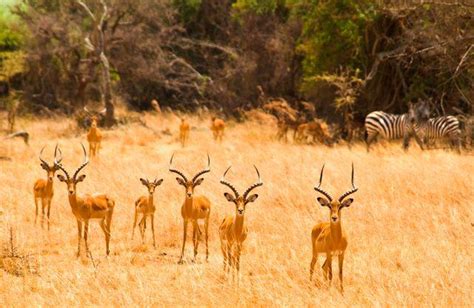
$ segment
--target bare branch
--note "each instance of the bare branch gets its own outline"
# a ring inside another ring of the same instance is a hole
[[[77,3],[84,8],[84,9],[95,22],[96,20],[95,16],[89,8],[84,2],[80,0],[76,0]]]

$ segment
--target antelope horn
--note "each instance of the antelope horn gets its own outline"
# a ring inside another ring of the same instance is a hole
[[[81,144],[83,151],[84,157],[84,161],[81,166],[77,169],[73,176],[74,181],[75,180],[77,175],[79,174],[79,173],[89,162],[87,155],[86,150],[83,144],[81,142]]]
[[[260,174],[256,166],[254,164],[254,167],[258,176],[258,181],[252,185],[244,192],[243,197],[245,201],[247,197],[250,192],[254,189],[258,187],[263,185]]]
[[[354,166],[352,162],[352,171],[351,178],[352,188],[348,191],[343,194],[339,199],[338,198],[339,202],[341,202],[348,196],[354,193],[359,189],[355,187],[354,182]]]
[[[170,161],[169,171],[177,174],[181,176],[186,183],[188,181],[186,177],[183,173],[176,169],[173,169],[172,167],[172,163],[174,155],[174,153],[173,153],[171,158]]]
[[[321,184],[322,184],[323,174],[324,169],[325,165],[323,164],[320,175],[319,183],[318,186],[315,186],[314,189],[318,192],[322,194],[330,201],[332,201],[332,197],[327,192],[320,188]]]
[[[61,163],[62,159],[62,152],[59,147],[58,144],[58,142],[55,147],[54,155],[55,161],[57,161],[58,164]],[[59,160],[56,159],[57,155],[58,151],[59,153]]]
[[[62,157],[58,162],[56,155],[55,155],[54,159],[54,163],[59,169],[63,171],[69,181],[70,177],[68,172],[67,172],[65,168],[62,167],[61,163]]]
[[[86,113],[90,114],[92,113],[88,110],[87,106],[84,106],[83,109]]]
[[[230,170],[231,166],[229,166],[225,172],[221,180],[220,179],[220,183],[227,186],[234,192],[235,196],[235,198],[238,198],[239,196],[239,194],[235,187],[226,180],[225,177],[228,171]]]
[[[42,154],[45,148],[46,148],[46,144],[41,150],[39,156],[39,160],[43,163],[49,166],[47,162],[42,158]]]
[[[202,175],[206,173],[210,172],[210,158],[208,153],[207,155],[208,159],[208,163],[207,168],[199,172],[193,177],[192,182],[194,182],[196,180]]]

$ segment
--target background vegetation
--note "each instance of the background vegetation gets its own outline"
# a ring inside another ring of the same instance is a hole
[[[47,112],[56,111],[71,113],[91,101],[101,101],[105,95],[104,78],[110,78],[113,98],[121,97],[134,109],[148,109],[154,97],[163,106],[191,110],[204,106],[237,115],[240,110],[259,106],[259,84],[268,97],[283,97],[296,107],[299,101],[308,101],[315,105],[319,114],[333,121],[341,120],[340,112],[336,109],[337,89],[328,77],[351,74],[362,81],[355,100],[347,107],[361,120],[369,111],[380,109],[392,112],[405,112],[408,100],[431,99],[436,114],[472,114],[474,63],[474,8],[458,4],[432,4],[404,6],[386,2],[339,0],[330,1],[308,0],[171,0],[149,1],[115,0],[54,1],[46,0],[10,1],[0,7],[0,70],[14,88],[22,91],[22,98],[28,110]],[[24,62],[20,71],[4,74],[10,69],[5,52],[19,52]],[[99,44],[108,60],[110,77],[105,77]],[[99,32],[97,25],[102,16],[103,20]]]

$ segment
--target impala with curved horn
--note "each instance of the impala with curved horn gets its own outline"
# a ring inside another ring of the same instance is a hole
[[[85,105],[84,110],[91,120],[90,128],[87,134],[87,138],[89,145],[89,153],[91,157],[94,157],[99,154],[99,152],[101,145],[102,138],[102,134],[98,127],[98,117],[96,114],[89,111]],[[97,113],[100,114],[105,113],[105,109]]]
[[[86,249],[86,253],[88,253],[88,237],[89,221],[92,219],[97,220],[104,233],[106,242],[106,253],[108,256],[110,252],[109,245],[111,233],[111,223],[115,202],[105,194],[96,194],[92,195],[88,194],[79,196],[76,192],[76,185],[84,180],[86,176],[85,174],[79,175],[82,169],[86,167],[89,162],[86,151],[83,145],[81,144],[84,156],[84,160],[80,167],[75,171],[72,177],[69,174],[66,169],[62,166],[60,162],[55,160],[55,164],[65,175],[60,174],[56,177],[62,182],[66,183],[68,190],[68,197],[72,212],[77,221],[78,231],[78,245],[77,256],[80,256],[80,250],[82,234],[82,230],[84,229],[84,240]]]
[[[253,202],[258,198],[258,194],[249,195],[252,190],[263,185],[260,174],[256,166],[254,166],[258,177],[257,182],[253,184],[245,191],[243,195],[240,195],[235,187],[224,178],[231,167],[226,170],[220,182],[222,184],[230,188],[233,193],[233,195],[227,192],[224,193],[225,198],[230,202],[234,203],[235,207],[235,214],[224,218],[219,228],[219,233],[221,244],[221,248],[224,259],[224,271],[228,271],[232,268],[236,270],[238,274],[240,270],[240,258],[242,246],[247,237],[248,229],[244,219],[245,210],[247,204]]]
[[[50,210],[52,199],[54,195],[53,184],[54,176],[56,171],[59,170],[58,166],[54,163],[51,165],[42,158],[43,152],[46,146],[44,146],[41,150],[39,155],[40,165],[46,172],[47,176],[46,180],[42,179],[38,179],[34,184],[34,190],[35,212],[35,225],[37,221],[38,211],[38,201],[40,201],[42,210],[41,226],[43,226],[45,211],[46,210],[48,229],[49,231],[50,225]],[[61,156],[61,152],[57,144],[56,145],[54,153],[55,161],[57,160],[59,163],[62,159]],[[59,159],[58,156],[58,152],[59,154]]]
[[[326,259],[322,267],[326,279],[332,280],[332,257],[338,255],[339,275],[341,293],[343,290],[343,264],[345,251],[348,243],[347,236],[343,233],[341,221],[341,209],[348,207],[352,204],[354,198],[346,198],[350,195],[354,193],[359,189],[354,186],[354,167],[352,163],[352,177],[351,175],[352,188],[340,196],[337,200],[333,200],[329,193],[320,188],[323,178],[324,164],[321,170],[319,183],[314,189],[325,197],[318,197],[317,200],[321,206],[330,208],[330,221],[320,223],[314,226],[311,236],[312,240],[312,258],[310,266],[310,281],[312,278],[313,272],[319,253],[326,253]]]
[[[147,188],[148,192],[148,196],[141,196],[135,203],[135,211],[134,222],[132,232],[132,240],[134,236],[134,231],[136,226],[139,214],[141,217],[139,224],[139,228],[142,240],[144,244],[144,240],[146,228],[146,221],[148,216],[150,218],[152,234],[153,238],[153,246],[156,247],[154,225],[154,219],[155,207],[153,197],[155,190],[163,181],[163,179],[155,179],[152,183],[147,179],[140,178],[141,183]]]
[[[208,243],[208,234],[209,220],[211,208],[211,204],[208,198],[204,196],[195,196],[194,191],[195,187],[203,183],[204,178],[200,176],[210,172],[210,158],[208,154],[208,163],[207,168],[197,173],[190,181],[180,170],[172,168],[173,154],[170,160],[170,164],[169,171],[179,175],[176,179],[179,185],[183,186],[185,189],[185,199],[181,209],[181,214],[183,218],[183,240],[181,254],[179,264],[183,263],[183,259],[187,235],[187,229],[188,223],[192,223],[193,229],[193,237],[194,257],[193,262],[196,259],[201,231],[198,224],[198,220],[204,220],[204,226],[206,249],[206,259],[207,261],[209,256]]]

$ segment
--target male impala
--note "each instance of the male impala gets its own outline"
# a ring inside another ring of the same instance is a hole
[[[156,178],[152,183],[147,179],[140,178],[141,183],[147,188],[148,192],[148,196],[141,196],[135,203],[135,211],[134,222],[132,232],[132,240],[134,236],[134,231],[136,226],[139,214],[141,217],[139,224],[139,229],[141,234],[142,242],[144,244],[144,240],[146,228],[146,219],[150,218],[151,227],[153,239],[153,246],[156,247],[154,227],[154,217],[155,209],[153,197],[156,187],[160,185],[163,181],[163,179],[157,180]]]
[[[50,211],[51,203],[54,193],[53,187],[53,183],[55,172],[59,169],[56,164],[50,165],[42,158],[42,154],[45,148],[44,146],[40,152],[39,157],[41,167],[46,171],[47,176],[46,180],[42,179],[37,180],[34,185],[34,198],[36,211],[35,212],[35,224],[36,224],[38,213],[38,201],[41,201],[42,213],[41,225],[43,226],[43,224],[45,213],[45,209],[47,209],[47,214],[48,231],[50,226]],[[57,160],[58,146],[57,144],[55,148],[54,156]],[[58,161],[59,163],[62,158],[60,157]],[[61,156],[61,152],[59,149],[59,155]]]
[[[181,118],[181,123],[179,128],[180,130],[180,141],[182,146],[184,147],[189,136],[190,128],[190,126],[186,119],[184,118],[185,117]]]
[[[86,176],[83,174],[78,176],[80,172],[89,162],[84,146],[81,144],[84,156],[84,161],[80,167],[75,172],[71,178],[69,174],[62,166],[59,161],[55,161],[55,165],[64,172],[64,176],[60,174],[57,176],[60,181],[66,183],[68,191],[68,197],[72,212],[77,221],[78,231],[78,247],[77,256],[80,256],[80,246],[83,227],[84,229],[84,240],[87,254],[89,250],[88,245],[88,237],[89,221],[92,219],[97,220],[104,233],[106,241],[106,253],[108,256],[110,252],[109,247],[111,232],[111,223],[115,202],[105,194],[84,195],[80,196],[77,195],[76,185],[84,180]]]
[[[185,189],[185,199],[181,209],[181,214],[183,218],[183,240],[181,254],[179,264],[183,264],[183,259],[187,235],[187,229],[188,223],[191,223],[193,227],[193,237],[194,257],[193,261],[197,260],[196,259],[201,231],[198,224],[198,220],[204,220],[206,251],[206,259],[207,261],[209,256],[208,243],[208,233],[209,219],[211,207],[211,204],[208,198],[204,196],[195,196],[194,191],[195,187],[201,184],[205,180],[201,176],[206,173],[210,172],[210,159],[208,154],[208,164],[207,168],[199,172],[190,180],[181,172],[172,168],[172,162],[174,153],[170,161],[169,171],[180,175],[176,179],[179,185],[182,185]]]
[[[98,127],[98,118],[96,115],[92,115],[85,106],[84,109],[88,114],[90,116],[91,124],[89,131],[87,135],[87,139],[89,144],[89,153],[91,157],[94,157],[99,154],[99,152],[101,145],[102,138],[102,134]]]
[[[323,165],[318,186],[314,187],[315,190],[325,196],[316,198],[320,204],[330,209],[330,221],[320,223],[314,226],[311,236],[312,240],[312,258],[310,266],[310,281],[312,278],[313,272],[319,253],[326,253],[326,259],[322,267],[326,279],[332,280],[332,256],[338,255],[340,288],[343,292],[343,268],[344,254],[348,243],[346,235],[343,233],[341,221],[341,210],[345,207],[349,207],[353,201],[353,198],[346,198],[358,190],[354,185],[354,167],[352,164],[352,188],[340,196],[337,200],[333,200],[331,196],[327,192],[320,188],[322,182],[324,167]]]
[[[234,194],[234,195],[227,192],[224,195],[228,201],[235,204],[235,215],[224,218],[220,226],[219,231],[222,252],[224,259],[224,271],[228,270],[229,271],[232,266],[239,274],[240,268],[240,256],[243,243],[247,237],[248,231],[244,218],[245,210],[248,203],[253,202],[258,198],[257,194],[249,195],[252,190],[263,185],[258,169],[254,166],[258,176],[258,181],[247,189],[242,196],[238,192],[235,187],[226,180],[225,176],[231,167],[226,170],[220,182],[222,184],[230,188]]]
[[[212,117],[211,122],[211,129],[213,133],[214,139],[217,141],[222,141],[223,136],[224,134],[225,124],[224,120],[220,119],[221,118]]]

